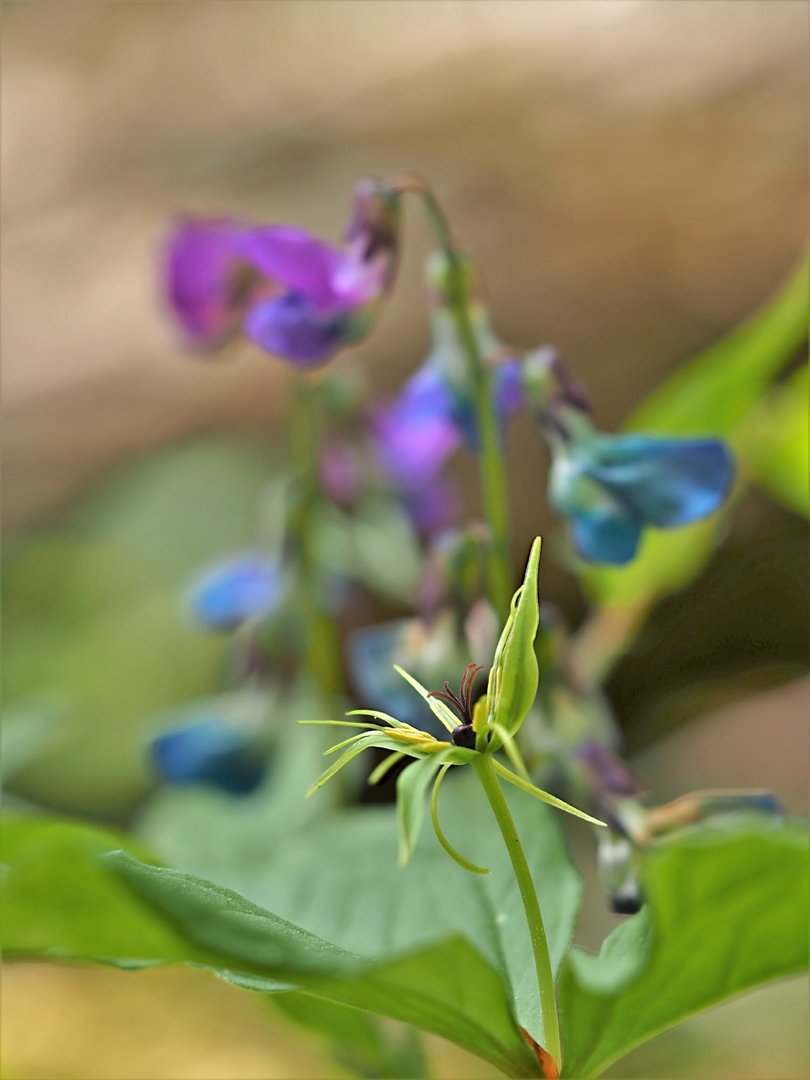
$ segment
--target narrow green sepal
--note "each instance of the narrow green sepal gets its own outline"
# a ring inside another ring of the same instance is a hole
[[[424,815],[425,797],[429,785],[437,769],[445,762],[446,752],[423,758],[410,765],[401,772],[397,780],[397,816],[399,835],[399,864],[402,868],[407,865],[416,844]]]
[[[484,875],[492,872],[488,869],[480,867],[466,859],[455,850],[443,834],[438,821],[437,810],[438,793],[443,779],[452,763],[448,763],[441,768],[436,778],[431,797],[431,818],[435,833],[440,844],[447,854],[464,869],[472,873]]]
[[[429,692],[412,676],[398,665],[394,664],[395,670],[424,698],[431,710],[448,730],[452,732],[461,723],[440,700],[430,696]]]
[[[504,766],[497,760],[493,758],[493,763],[496,773],[505,780],[513,784],[520,789],[546,803],[598,826],[608,827],[606,823],[591,816],[522,779]]]

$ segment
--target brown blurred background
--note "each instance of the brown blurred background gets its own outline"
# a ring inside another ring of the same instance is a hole
[[[810,7],[794,0],[210,0],[204,4],[59,2],[2,4],[2,325],[5,528],[15,534],[51,524],[114,468],[154,448],[204,432],[264,432],[285,407],[283,365],[243,347],[229,364],[199,363],[181,354],[159,299],[155,272],[159,244],[175,211],[214,211],[297,223],[337,238],[356,176],[417,169],[432,178],[460,237],[482,262],[499,334],[522,347],[553,341],[592,390],[600,425],[612,428],[665,373],[733,325],[785,279],[806,243]],[[663,799],[703,784],[774,785],[794,812],[805,811],[807,795],[807,683],[806,528],[798,519],[756,495],[739,507],[728,544],[698,585],[664,604],[610,686],[633,748],[650,744],[636,761]],[[158,971],[142,975],[23,966],[6,976],[4,1051],[8,1078],[311,1076],[324,1065],[290,1028],[267,1026],[255,998],[196,976]],[[665,1037],[623,1075],[789,1079],[806,1074],[806,991],[793,985],[730,1005]],[[404,265],[395,297],[371,339],[343,362],[361,362],[375,388],[393,390],[418,361],[428,343],[419,276],[429,239],[416,213],[407,219]],[[543,503],[545,460],[527,424],[517,424],[509,449],[517,549],[554,524]],[[548,565],[544,587],[576,620],[583,608],[574,582]],[[438,1069],[444,1077],[489,1075],[444,1049]],[[770,1018],[751,1043],[751,1014],[758,1009]],[[721,709],[675,732],[686,718]]]

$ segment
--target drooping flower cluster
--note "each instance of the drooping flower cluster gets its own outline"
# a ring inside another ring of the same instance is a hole
[[[300,367],[318,366],[331,358],[338,349],[359,341],[368,333],[396,270],[400,198],[396,191],[369,179],[356,185],[353,209],[342,247],[337,247],[289,225],[253,225],[229,219],[188,218],[181,222],[170,242],[166,260],[167,296],[178,319],[193,346],[215,347],[239,329],[260,348]]]

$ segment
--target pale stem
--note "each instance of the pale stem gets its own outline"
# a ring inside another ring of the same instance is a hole
[[[306,628],[306,646],[307,664],[320,690],[329,700],[344,690],[344,682],[338,632],[333,618],[316,596],[316,567],[313,549],[314,517],[318,496],[318,475],[319,416],[313,390],[306,376],[296,373],[294,378],[292,418],[290,436],[294,469],[301,488],[295,510],[291,517],[290,526],[300,564],[302,603]]]
[[[559,1069],[562,1063],[561,1043],[553,974],[546,936],[538,899],[526,857],[511,814],[496,775],[490,754],[481,754],[473,763],[488,799],[505,842],[519,888],[530,933],[538,982],[544,1034],[544,1049],[553,1057]]]
[[[485,515],[492,533],[492,548],[488,562],[488,587],[491,600],[504,624],[508,616],[513,588],[510,549],[510,527],[505,468],[497,413],[490,389],[485,360],[481,352],[471,317],[463,266],[453,241],[444,213],[426,182],[416,179],[410,189],[417,191],[422,197],[434,231],[448,263],[449,300],[459,343],[464,353],[475,390],[475,408],[480,449],[478,454]]]

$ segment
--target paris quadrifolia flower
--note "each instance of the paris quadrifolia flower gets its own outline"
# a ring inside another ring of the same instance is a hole
[[[401,866],[407,863],[417,839],[428,786],[434,781],[430,815],[438,838],[445,850],[461,865],[475,874],[489,872],[471,863],[452,848],[439,827],[437,812],[438,788],[451,765],[474,764],[479,757],[505,750],[513,769],[493,757],[492,762],[498,776],[536,798],[598,825],[604,824],[530,783],[514,739],[533,702],[538,683],[538,670],[533,643],[538,625],[538,585],[540,538],[532,546],[523,583],[513,599],[511,612],[496,650],[485,693],[475,700],[475,683],[481,668],[473,663],[466,670],[457,694],[446,682],[442,690],[429,691],[399,666],[395,669],[428,706],[449,736],[442,740],[387,713],[371,709],[351,711],[348,721],[302,721],[306,723],[355,727],[363,730],[330,748],[326,753],[343,752],[312,786],[312,794],[357,755],[372,746],[390,751],[390,755],[370,774],[369,783],[377,783],[393,765],[408,757],[416,760],[401,772],[397,780]]]
[[[338,350],[365,338],[392,283],[397,263],[400,195],[382,181],[364,180],[356,186],[351,217],[341,247],[333,245],[291,225],[256,225],[231,219],[190,217],[180,222],[169,243],[165,267],[166,291],[171,306],[191,344],[205,348],[215,347],[239,330],[264,351],[283,358],[300,367],[315,367],[330,359]]]
[[[729,495],[734,477],[734,458],[728,446],[718,439],[671,438],[640,434],[606,435],[592,426],[582,388],[569,377],[553,353],[545,351],[526,361],[524,376],[532,406],[552,456],[548,495],[553,508],[569,519],[574,547],[578,555],[589,562],[623,565],[635,558],[644,527],[675,528],[706,518],[719,509]],[[551,377],[556,378],[556,389],[552,389]]]

